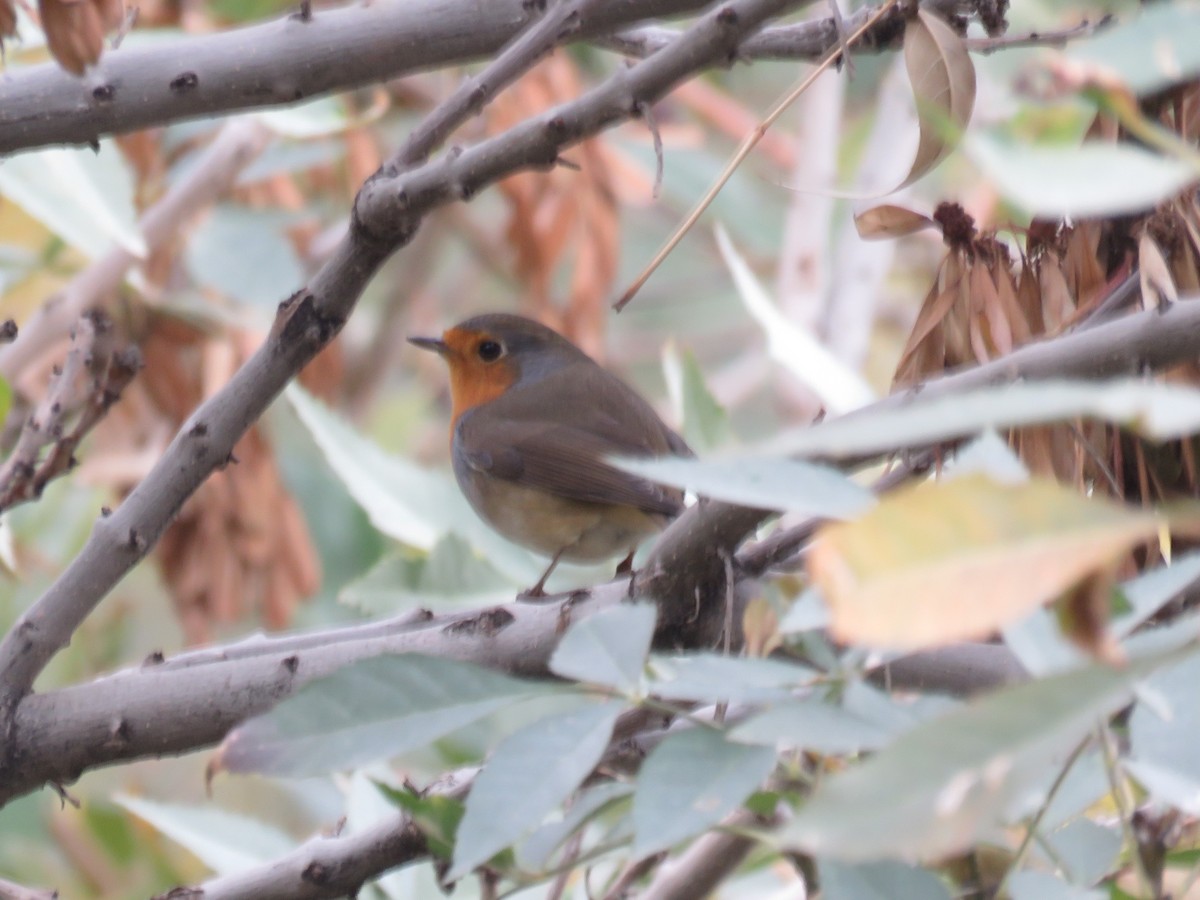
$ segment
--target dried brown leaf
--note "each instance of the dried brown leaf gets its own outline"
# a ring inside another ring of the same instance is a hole
[[[99,59],[103,50],[105,27],[101,10],[94,0],[39,0],[39,13],[48,48],[61,67],[78,76],[83,74],[87,66],[94,65]]]
[[[866,240],[872,240],[907,236],[927,228],[937,227],[937,223],[931,217],[908,208],[893,204],[880,204],[854,214],[854,224],[860,237]]]
[[[941,18],[923,9],[907,23],[904,41],[905,63],[920,117],[920,134],[918,148],[912,167],[900,187],[910,184],[929,171],[951,152],[970,119],[975,98],[976,78],[973,64],[961,37]]]

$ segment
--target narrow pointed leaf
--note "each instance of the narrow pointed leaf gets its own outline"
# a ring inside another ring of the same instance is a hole
[[[903,733],[873,757],[825,780],[792,820],[778,833],[779,845],[838,860],[869,861],[884,858],[940,858],[963,850],[1001,822],[1006,809],[1031,786],[1045,783],[1046,765],[1068,751],[1096,726],[1097,721],[1128,703],[1134,683],[1157,668],[1195,653],[1195,645],[1176,646],[1163,654],[1142,658],[1119,670],[1096,665],[1004,689]]]
[[[458,829],[453,864],[447,880],[463,876],[501,850],[528,835],[581,784],[597,765],[609,742],[615,720],[625,707],[620,703],[602,703],[547,717],[523,728],[502,742],[494,751],[481,773],[477,776],[467,800],[465,813]]]
[[[296,842],[286,834],[267,824],[218,808],[163,803],[119,794],[115,799],[117,803],[193,854],[215,872],[225,875],[235,874],[257,868],[294,849]]]
[[[866,511],[876,502],[872,493],[833,468],[801,461],[765,457],[703,460],[675,458],[643,459],[619,459],[614,462],[621,468],[650,480],[683,488],[704,497],[756,508],[795,512],[803,515],[842,519],[852,517]]]
[[[352,664],[310,683],[266,714],[247,721],[232,732],[218,750],[217,767],[237,772],[253,771],[283,775],[309,775],[350,768],[418,748],[517,701],[556,690],[553,686],[523,681],[466,663],[433,657],[406,655],[377,657]]]
[[[633,805],[634,853],[639,858],[670,847],[708,829],[737,809],[775,767],[775,752],[771,748],[733,743],[715,729],[696,727],[668,736],[647,758],[640,772]]]
[[[637,689],[653,635],[657,609],[652,604],[622,604],[616,607],[600,611],[574,624],[560,642],[551,658],[550,667],[554,673],[567,678],[615,688],[626,693],[632,693]]]

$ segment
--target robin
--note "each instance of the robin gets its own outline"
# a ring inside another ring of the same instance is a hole
[[[683,493],[624,472],[605,461],[608,456],[693,455],[687,445],[638,394],[554,330],[517,315],[489,314],[467,319],[437,338],[409,337],[413,345],[439,353],[449,365],[452,405],[450,432],[453,468],[460,488],[476,512],[504,537],[552,558],[548,569],[524,597],[543,597],[546,581],[560,560],[594,562],[628,553],[617,572],[631,572],[633,553],[641,539],[660,530],[683,509]]]

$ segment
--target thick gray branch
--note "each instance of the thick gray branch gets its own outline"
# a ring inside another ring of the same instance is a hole
[[[420,71],[490,57],[537,17],[536,5],[522,0],[407,0],[403,2],[355,3],[339,9],[316,10],[306,22],[295,16],[231,31],[125,48],[105,54],[95,72],[78,79],[51,63],[8,74],[0,81],[0,155],[52,144],[88,144],[103,136],[178,121],[286,104],[334,91],[342,91]],[[616,0],[597,5],[579,22],[579,35],[590,38],[651,18],[695,12],[708,5],[708,0]]]
[[[539,605],[520,603],[474,613],[432,618],[420,615],[328,631],[271,638],[254,638],[228,647],[199,650],[82,685],[24,699],[18,707],[8,766],[0,778],[0,803],[52,780],[70,780],[86,769],[147,756],[183,753],[216,743],[235,724],[266,709],[307,680],[356,660],[386,652],[419,652],[467,660],[517,674],[543,675],[550,653],[568,622],[623,600],[627,586],[621,581],[593,589],[584,599]],[[1005,360],[937,380],[938,391],[967,390],[1003,371],[1012,376],[1108,375],[1145,366],[1158,371],[1195,357],[1200,341],[1200,302],[1178,304],[1164,312],[1145,312],[1017,351]],[[687,576],[724,579],[723,566],[715,547],[732,547],[762,514],[716,503],[694,508],[661,538],[639,583],[649,585]],[[1023,675],[1019,666],[1004,647],[963,646],[914,655],[893,662],[875,676],[891,686],[964,694],[1001,684]],[[663,611],[685,613],[668,642],[696,630],[688,615],[711,622],[699,600],[719,609],[706,587],[694,606],[677,601]]]
[[[116,511],[99,519],[82,551],[44,594],[21,616],[0,644],[0,723],[4,730],[0,786],[8,785],[21,765],[17,705],[54,654],[68,643],[76,628],[116,583],[145,556],[182,505],[214,469],[230,463],[232,447],[296,373],[339,332],[373,273],[391,253],[412,239],[424,215],[435,206],[463,198],[502,177],[530,167],[553,164],[562,149],[632,115],[641,103],[654,102],[680,81],[699,70],[730,58],[742,38],[789,4],[789,0],[734,0],[699,21],[677,42],[578,98],[465,152],[452,154],[394,178],[375,177],[359,191],[353,228],[312,281],[282,305],[269,338],[220,392],[196,410],[153,468]]]

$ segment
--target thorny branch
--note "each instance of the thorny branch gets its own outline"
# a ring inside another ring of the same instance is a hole
[[[72,331],[70,348],[63,364],[55,369],[51,386],[35,411],[24,421],[11,454],[0,468],[0,511],[39,498],[48,482],[71,470],[76,464],[74,453],[83,437],[98,424],[141,368],[141,353],[133,346],[120,350],[114,349],[115,337],[112,321],[102,312],[92,311],[81,318]]]

